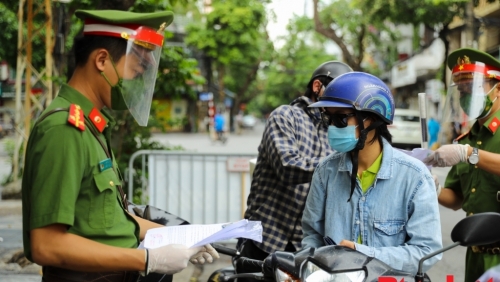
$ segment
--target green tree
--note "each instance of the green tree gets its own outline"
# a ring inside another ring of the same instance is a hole
[[[246,93],[256,76],[260,63],[265,57],[265,52],[269,47],[267,35],[265,31],[266,17],[264,4],[269,1],[259,0],[229,0],[225,1],[214,1],[212,5],[213,10],[207,15],[205,21],[189,26],[186,40],[187,44],[195,47],[206,55],[214,65],[209,71],[217,74],[218,101],[223,102],[226,83],[237,89],[239,99]],[[207,76],[210,85],[212,78],[210,72]]]
[[[280,37],[286,43],[280,48],[275,51],[271,61],[266,61],[266,66],[260,76],[259,82],[255,87],[260,94],[249,105],[249,110],[257,112],[268,113],[277,107],[284,104],[288,104],[294,99],[304,94],[308,82],[314,69],[323,62],[337,59],[336,57],[326,52],[324,47],[325,39],[314,34],[314,24],[311,19],[304,17],[296,17],[287,26],[287,35]]]
[[[370,34],[369,30],[390,30],[390,24],[410,23],[415,25],[424,24],[429,28],[437,31],[447,46],[448,25],[455,16],[464,17],[468,3],[479,4],[477,0],[470,1],[458,0],[416,0],[412,1],[382,0],[358,0],[346,1],[342,0],[330,1],[326,4],[319,0],[312,0],[314,5],[314,18],[316,31],[335,42],[342,50],[344,60],[355,69],[361,70],[361,63],[365,56],[365,47],[370,46],[379,46],[381,50],[387,49],[388,42],[384,43],[377,39],[378,32]],[[495,2],[495,0],[489,0],[486,2]],[[393,41],[396,37],[392,34]]]
[[[448,26],[456,15],[463,18],[466,14],[467,9],[472,10],[472,4],[478,5],[478,1],[449,0],[422,0],[404,1],[368,0],[353,0],[352,4],[360,8],[364,15],[376,22],[390,22],[394,24],[413,24],[415,27],[423,23],[427,29],[437,31],[439,35],[437,36],[445,43],[445,54],[448,54],[449,46],[449,42],[448,38],[449,30]],[[445,74],[446,68],[443,68],[441,76],[444,80],[446,76]],[[444,66],[446,61],[446,55],[445,57]],[[495,2],[490,0],[487,2]]]

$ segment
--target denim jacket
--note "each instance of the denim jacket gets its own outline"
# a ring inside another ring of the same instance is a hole
[[[383,153],[381,166],[373,185],[363,194],[358,180],[351,201],[347,202],[350,192],[350,174],[352,167],[350,154],[336,152],[325,158],[315,170],[302,219],[302,225],[304,236],[302,243],[303,248],[324,246],[323,237],[328,236],[338,243],[344,239],[355,242],[356,250],[369,256],[377,258],[395,269],[416,273],[419,259],[442,247],[440,217],[434,181],[429,171],[423,163],[393,148],[387,141],[383,139]],[[424,265],[424,272],[441,259],[442,253],[426,261]],[[361,235],[362,244],[356,243]]]

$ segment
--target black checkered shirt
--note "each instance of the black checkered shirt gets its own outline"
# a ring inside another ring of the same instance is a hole
[[[246,219],[262,221],[263,231],[263,243],[254,243],[265,252],[283,251],[289,241],[299,250],[301,247],[302,233],[301,218],[313,173],[322,158],[333,152],[328,143],[327,130],[320,121],[320,113],[318,108],[306,108],[312,101],[308,98],[303,96],[298,98],[290,105],[283,105],[274,110],[268,118],[261,142],[258,149],[259,153],[253,176],[250,193],[246,203],[248,207],[245,215]]]

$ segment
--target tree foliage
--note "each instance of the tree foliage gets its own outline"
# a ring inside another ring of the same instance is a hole
[[[252,0],[233,0],[231,1],[213,1],[212,6],[213,10],[207,15],[204,22],[196,23],[188,27],[188,35],[186,39],[186,43],[195,47],[209,57],[214,64],[213,72],[217,73],[219,95],[220,101],[223,101],[225,84],[226,79],[231,86],[244,85],[249,85],[252,80],[239,84],[233,82],[238,81],[245,77],[254,77],[263,58],[263,52],[269,47],[267,43],[267,37],[264,28],[266,21],[266,16],[264,3],[268,1]],[[226,78],[226,73],[231,75]]]
[[[313,31],[313,23],[311,19],[304,17],[296,17],[291,21],[287,27],[288,34],[280,38],[286,43],[274,53],[273,60],[265,62],[265,67],[261,73],[259,82],[256,87],[260,94],[253,100],[249,106],[250,111],[259,111],[267,114],[279,105],[288,104],[295,98],[304,94],[308,82],[313,72],[321,63],[338,58],[326,52],[324,47],[325,39],[316,37]]]
[[[366,16],[360,8],[354,5],[348,0],[341,0],[331,1],[327,4],[316,0],[312,0],[314,5],[314,13],[313,17],[315,25],[315,29],[318,33],[331,40],[338,45],[342,52],[343,60],[355,70],[363,70],[362,63],[365,57],[366,48],[370,46],[377,47],[382,46],[384,50],[388,46],[381,43],[381,33],[387,33],[389,39],[393,40],[394,36],[390,28],[382,21],[373,19]]]

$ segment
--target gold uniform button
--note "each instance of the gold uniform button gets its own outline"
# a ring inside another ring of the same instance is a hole
[[[472,188],[471,192],[474,193],[475,193],[476,189],[474,188]]]
[[[476,165],[473,167],[476,169],[479,167]]]
[[[470,212],[472,213],[469,213],[469,216],[471,216],[475,213]]]
[[[482,141],[477,141],[477,145],[481,145],[482,143]]]
[[[112,181],[109,182],[110,186],[114,186],[114,182]]]

